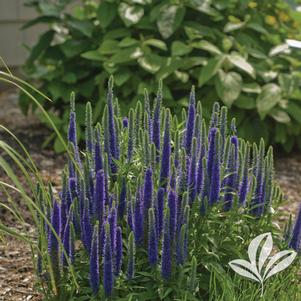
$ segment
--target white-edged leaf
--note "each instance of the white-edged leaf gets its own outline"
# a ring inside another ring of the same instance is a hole
[[[292,39],[286,39],[286,42],[289,47],[297,48],[301,49],[301,41]]]
[[[256,267],[254,271],[254,267],[251,264],[251,263],[245,260],[241,259],[237,259],[230,262],[229,263],[230,267],[237,273],[242,276],[253,280],[257,282],[261,283],[261,278],[256,269]]]
[[[270,260],[266,267],[266,270],[264,274],[263,279],[267,279],[275,274],[280,272],[285,269],[292,263],[295,258],[297,254],[295,251],[289,250],[284,250],[286,251],[282,251],[274,255]],[[271,269],[271,268],[277,261],[281,259],[281,258],[285,258],[279,262]]]
[[[268,258],[272,250],[273,244],[273,240],[271,234],[269,233],[266,237],[266,239],[262,246],[261,251],[259,256],[259,260],[258,265],[259,273],[261,273],[262,268],[264,264]]]
[[[269,55],[270,56],[274,56],[281,53],[285,53],[289,50],[289,46],[285,43],[283,44],[281,44],[274,47],[270,50]]]
[[[248,74],[253,78],[255,78],[256,77],[255,72],[255,70],[251,64],[243,57],[240,54],[236,53],[232,53],[227,57],[231,63]]]

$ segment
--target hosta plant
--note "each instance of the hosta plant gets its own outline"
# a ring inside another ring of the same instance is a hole
[[[143,98],[143,89],[147,88],[150,93],[155,93],[158,80],[163,79],[166,104],[176,113],[180,113],[182,107],[187,105],[186,91],[194,84],[199,87],[199,94],[203,100],[204,117],[208,120],[213,103],[218,100],[231,108],[231,115],[237,118],[238,131],[241,137],[258,142],[261,136],[267,142],[281,145],[289,152],[296,143],[301,144],[300,135],[301,131],[300,84],[300,44],[289,40],[294,39],[300,40],[300,13],[292,11],[283,0],[248,1],[240,0],[223,1],[219,0],[204,1],[188,0],[132,0],[74,1],[70,0],[52,1],[27,0],[26,3],[36,8],[38,12],[37,18],[28,22],[25,28],[39,24],[45,25],[45,30],[35,45],[31,49],[24,69],[29,78],[37,80],[40,89],[53,100],[52,108],[59,114],[52,118],[61,131],[67,131],[68,117],[68,101],[71,90],[77,93],[78,122],[82,125],[84,120],[84,108],[86,100],[93,100],[96,110],[93,111],[97,120],[105,102],[103,92],[107,76],[113,74],[118,88],[117,93],[123,113],[127,113],[127,106],[135,107],[136,101]],[[20,100],[21,107],[26,111],[31,103],[23,94]],[[58,152],[63,150],[60,140],[53,134],[48,140],[55,139],[55,148]],[[84,134],[78,130],[80,140],[84,138]],[[67,6],[73,2],[72,9]]]
[[[210,124],[206,123],[202,116],[202,104],[195,101],[195,89],[191,90],[188,111],[183,111],[181,120],[171,114],[170,109],[162,107],[162,88],[161,83],[153,105],[146,91],[143,104],[138,102],[136,109],[130,109],[128,116],[121,117],[118,101],[113,97],[113,81],[111,77],[108,86],[107,101],[101,122],[93,125],[91,103],[86,105],[85,149],[80,149],[77,142],[75,104],[73,95],[71,99],[70,122],[68,132],[68,163],[63,171],[61,191],[55,196],[50,186],[48,192],[38,185],[36,199],[39,210],[37,216],[39,236],[36,264],[40,282],[48,299],[57,300],[162,300],[237,300],[232,296],[241,296],[233,284],[235,277],[229,270],[228,262],[235,258],[242,258],[251,239],[264,232],[273,232],[279,245],[283,245],[280,233],[272,222],[273,203],[281,202],[282,194],[273,179],[273,154],[271,146],[267,151],[262,139],[258,147],[238,138],[234,119],[229,123],[226,108],[214,103]],[[246,290],[245,300],[256,300],[259,292],[250,291],[249,285],[241,282],[240,286]],[[291,276],[276,280],[288,286]],[[290,289],[287,293],[296,296],[297,292]],[[275,287],[273,294],[281,294]]]

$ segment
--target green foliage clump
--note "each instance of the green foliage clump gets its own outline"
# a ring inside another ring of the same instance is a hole
[[[295,144],[301,145],[300,135],[301,131],[300,82],[300,57],[297,50],[287,44],[286,39],[298,38],[299,13],[293,12],[283,0],[252,1],[238,0],[224,1],[220,0],[204,1],[187,0],[183,1],[159,0],[123,1],[115,0],[99,1],[88,0],[73,5],[73,9],[66,10],[70,0],[49,3],[33,0],[29,0],[28,4],[36,7],[40,14],[37,18],[27,23],[25,27],[41,24],[49,25],[31,51],[25,66],[26,74],[41,83],[40,87],[54,102],[52,107],[60,112],[59,116],[54,116],[56,125],[66,132],[68,100],[71,90],[79,96],[78,117],[82,125],[84,120],[83,109],[86,100],[94,100],[96,109],[95,116],[97,120],[104,105],[103,92],[105,80],[109,74],[113,74],[118,87],[121,109],[125,112],[125,107],[133,106],[142,95],[145,87],[151,93],[156,91],[156,82],[162,78],[165,83],[164,93],[167,106],[178,114],[182,106],[188,106],[185,92],[193,84],[199,87],[199,98],[206,98],[204,105],[204,116],[208,118],[210,109],[214,101],[220,100],[231,109],[231,114],[236,117],[240,135],[252,141],[258,141],[261,136],[268,142],[282,145],[286,151],[290,151]],[[29,100],[21,95],[20,103],[25,112],[29,109]],[[58,139],[55,144],[57,150],[61,149]]]

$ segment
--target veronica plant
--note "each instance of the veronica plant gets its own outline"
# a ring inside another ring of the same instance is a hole
[[[195,293],[198,256],[192,257],[195,244],[194,224],[197,219],[204,220],[214,210],[226,214],[231,211],[240,212],[241,216],[248,215],[259,224],[262,218],[267,220],[272,202],[280,198],[281,194],[273,179],[273,155],[271,147],[266,151],[263,139],[258,147],[254,144],[251,158],[251,145],[237,137],[234,120],[227,126],[227,108],[214,104],[211,121],[208,130],[202,116],[202,105],[196,102],[194,88],[191,89],[188,114],[184,114],[181,122],[162,106],[162,85],[160,84],[152,111],[150,106],[149,97],[145,92],[144,111],[140,102],[124,119],[120,114],[118,101],[113,97],[113,78],[108,83],[107,102],[101,123],[93,127],[91,105],[87,103],[86,116],[86,149],[81,153],[77,144],[75,105],[72,96],[69,131],[68,137],[70,149],[73,155],[63,173],[62,192],[44,209],[51,217],[52,230],[46,227],[48,234],[47,246],[49,251],[51,269],[55,275],[53,284],[58,295],[62,290],[61,279],[68,279],[68,269],[62,267],[67,262],[76,269],[80,269],[82,264],[89,267],[89,294],[96,296],[122,296],[119,283],[135,281],[135,277],[144,271],[144,266],[164,283],[178,277],[186,277],[189,284],[187,290]],[[74,256],[69,250],[74,250],[74,240],[82,241]],[[188,274],[183,276],[185,264],[191,265]],[[41,269],[47,270],[45,263]],[[45,254],[46,250],[41,250],[41,254]]]
[[[170,111],[162,106],[162,84],[160,84],[153,106],[146,92],[144,104],[140,103],[125,117],[121,117],[118,102],[113,95],[113,79],[109,80],[107,102],[101,122],[93,126],[91,105],[87,103],[86,118],[86,146],[82,151],[77,144],[75,104],[72,95],[68,141],[68,161],[62,173],[62,189],[58,194],[54,194],[40,183],[34,193],[35,203],[30,203],[39,234],[38,245],[34,249],[37,256],[36,264],[40,282],[48,299],[63,300],[89,300],[107,298],[117,300],[196,300],[214,294],[213,300],[219,296],[218,287],[223,292],[227,270],[228,262],[240,255],[248,240],[260,233],[273,230],[271,215],[273,203],[281,201],[282,193],[273,180],[273,156],[272,147],[267,150],[262,139],[260,146],[252,145],[237,137],[235,119],[228,123],[227,108],[216,103],[213,108],[211,121],[209,125],[203,120],[201,103],[196,101],[194,87],[190,94],[188,114],[183,112],[181,121],[171,115]],[[217,279],[221,285],[216,285],[213,279]]]

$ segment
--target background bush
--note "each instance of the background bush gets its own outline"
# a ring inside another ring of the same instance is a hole
[[[185,93],[193,83],[198,87],[198,98],[203,100],[205,117],[209,117],[209,109],[214,101],[219,100],[231,108],[231,114],[236,116],[240,135],[252,141],[262,136],[266,139],[267,143],[282,144],[286,151],[290,151],[296,142],[301,147],[301,121],[300,64],[299,49],[295,50],[284,41],[289,38],[298,38],[299,13],[293,11],[281,0],[254,1],[238,0],[225,1],[221,0],[204,1],[192,0],[181,1],[135,0],[121,1],[117,0],[97,1],[83,1],[70,13],[64,10],[71,0],[59,1],[55,3],[30,0],[27,4],[35,6],[40,14],[36,19],[29,22],[26,27],[46,22],[49,26],[32,49],[25,66],[26,74],[40,82],[39,88],[54,100],[52,105],[60,114],[54,117],[57,126],[66,132],[67,126],[70,91],[75,91],[77,98],[78,117],[81,124],[84,120],[83,107],[86,100],[93,100],[97,109],[94,116],[97,120],[105,102],[102,98],[105,80],[110,73],[114,75],[122,110],[129,105],[133,106],[146,87],[150,93],[155,91],[159,79],[164,79],[164,90],[165,104],[177,112],[188,103]],[[26,112],[29,107],[29,100],[21,95],[20,102],[22,109]],[[56,150],[60,151],[61,147],[58,139],[55,143]]]

